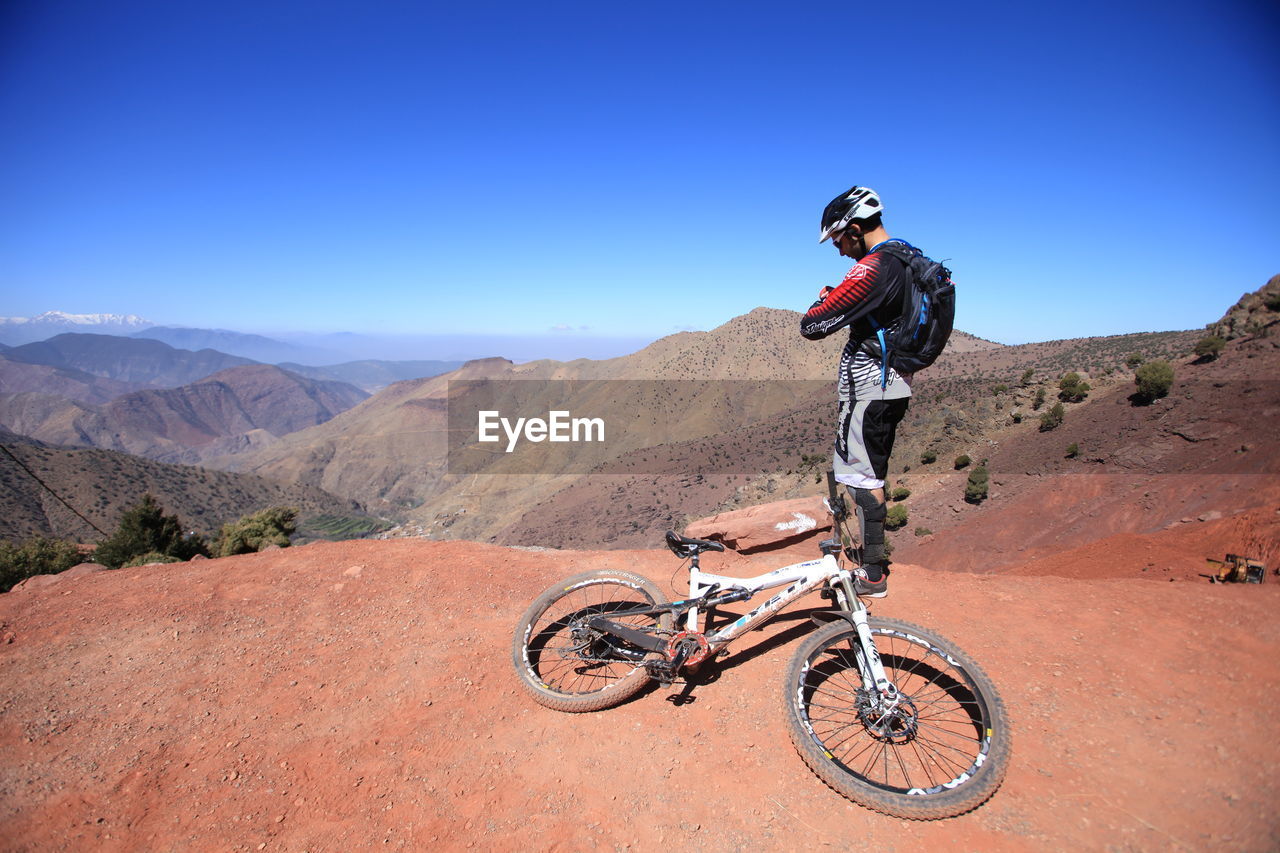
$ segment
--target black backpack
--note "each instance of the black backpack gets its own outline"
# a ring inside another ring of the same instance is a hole
[[[917,249],[899,241],[889,241],[879,249],[903,262],[908,272],[908,283],[904,290],[901,308],[896,321],[882,326],[873,319],[872,325],[876,338],[866,342],[866,350],[900,374],[914,373],[933,364],[942,353],[953,327],[955,307],[955,289],[949,269],[925,256]]]

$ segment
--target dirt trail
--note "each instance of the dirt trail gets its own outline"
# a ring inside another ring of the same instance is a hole
[[[1000,687],[1016,730],[1013,762],[1004,786],[988,804],[961,818],[920,824],[884,817],[846,802],[811,774],[789,744],[781,717],[781,673],[808,623],[801,612],[739,642],[714,682],[696,688],[688,705],[669,702],[679,688],[652,689],[620,708],[575,717],[543,709],[524,696],[509,667],[509,641],[514,620],[538,591],[566,574],[598,567],[633,568],[666,587],[677,562],[666,552],[532,552],[466,542],[397,541],[324,544],[237,558],[92,574],[0,598],[0,671],[7,691],[0,707],[0,847],[11,850],[343,850],[375,847],[520,850],[637,849],[686,844],[705,851],[866,846],[876,849],[1277,849],[1280,751],[1278,582],[1258,586],[956,574],[901,567],[876,611],[933,627],[979,659]],[[755,572],[743,559],[711,556],[727,571]],[[1141,561],[1140,543],[1116,559]]]

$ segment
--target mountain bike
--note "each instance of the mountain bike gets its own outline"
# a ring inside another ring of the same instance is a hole
[[[572,576],[542,592],[521,617],[513,641],[513,664],[524,687],[539,705],[565,712],[595,711],[623,703],[652,680],[670,686],[680,673],[692,673],[709,660],[728,654],[727,645],[815,590],[832,606],[810,616],[820,627],[800,644],[786,672],[783,695],[788,732],[803,760],[830,787],[854,802],[886,814],[909,819],[936,819],[962,814],[985,802],[1001,784],[1010,758],[1011,737],[1004,704],[990,679],[968,655],[932,632],[903,620],[872,618],[856,591],[851,567],[860,557],[846,505],[829,473],[827,506],[832,515],[834,536],[820,543],[821,558],[786,566],[756,577],[738,578],[703,572],[698,565],[701,553],[725,550],[722,543],[666,533],[666,545],[680,558],[689,561],[689,597],[673,602],[649,579],[623,570],[599,570]],[[781,590],[742,616],[719,619],[717,609],[781,586]]]

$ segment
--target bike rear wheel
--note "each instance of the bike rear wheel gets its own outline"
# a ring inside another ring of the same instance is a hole
[[[1004,778],[1012,746],[1004,704],[987,675],[956,646],[909,622],[873,618],[869,624],[885,673],[901,694],[900,703],[887,713],[875,709],[874,696],[865,688],[861,674],[862,651],[854,626],[841,618],[811,635],[798,650],[788,670],[785,699],[788,727],[793,743],[811,769],[837,792],[866,807],[901,818],[925,820],[956,816],[977,807],[994,793]]]
[[[643,629],[671,628],[672,614],[622,616],[618,614],[667,602],[657,585],[639,575],[617,570],[600,570],[570,577],[545,590],[519,619],[513,642],[513,664],[523,686],[538,703],[558,711],[575,712],[593,711],[617,705],[637,693],[650,678],[643,661],[659,659],[662,655],[636,647],[618,638],[593,629],[587,623],[591,617],[602,614],[631,627]]]

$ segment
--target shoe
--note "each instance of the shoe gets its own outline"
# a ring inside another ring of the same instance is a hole
[[[853,570],[854,591],[859,597],[882,598],[887,597],[887,578],[883,576],[877,581],[870,581],[864,567],[858,567]]]

